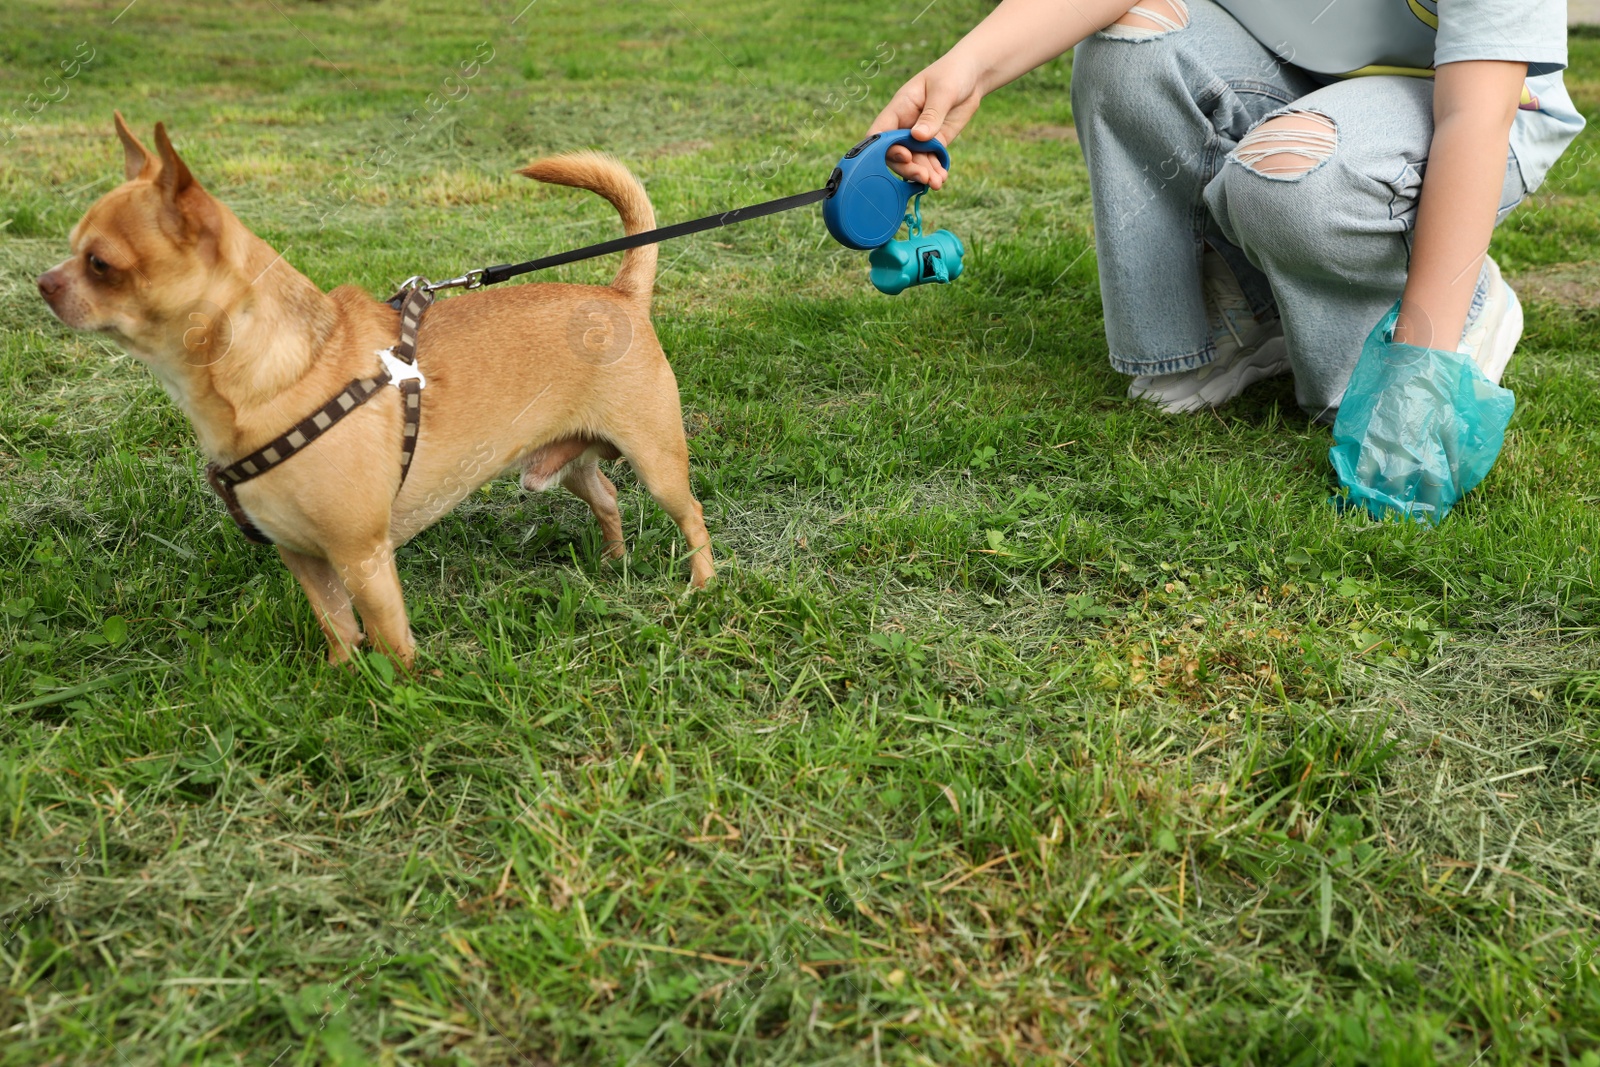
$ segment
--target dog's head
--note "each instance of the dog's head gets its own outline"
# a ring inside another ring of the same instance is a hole
[[[217,335],[226,316],[207,313],[220,305],[215,293],[229,213],[200,186],[178,156],[161,123],[155,127],[156,153],[152,153],[133,135],[118,112],[114,123],[125,154],[125,182],[94,203],[70,233],[71,256],[36,279],[39,291],[53,312],[69,327],[110,333],[137,355],[157,365],[175,359],[192,364],[212,360],[224,339]]]

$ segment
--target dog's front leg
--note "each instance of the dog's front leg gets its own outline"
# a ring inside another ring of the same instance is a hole
[[[353,599],[365,630],[377,649],[383,652],[400,667],[410,670],[414,655],[414,645],[409,627],[393,550],[386,536],[381,542],[361,551],[329,551],[332,566]]]
[[[313,609],[318,623],[329,643],[328,661],[330,665],[339,665],[348,661],[354,649],[361,644],[363,637],[352,609],[351,596],[330,563],[324,559],[295,552],[280,545],[278,549],[281,558],[302,587]]]

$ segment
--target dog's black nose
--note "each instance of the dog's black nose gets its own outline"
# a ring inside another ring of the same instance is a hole
[[[48,300],[53,298],[62,288],[64,283],[57,271],[51,270],[37,277],[37,285],[42,296]]]

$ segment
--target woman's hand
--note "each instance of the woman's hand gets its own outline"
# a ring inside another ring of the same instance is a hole
[[[868,134],[908,128],[916,139],[925,141],[935,137],[949,147],[978,108],[983,95],[978,84],[978,72],[974,65],[950,53],[913,77],[899,89],[868,130]],[[886,159],[892,169],[903,177],[924,183],[934,190],[940,189],[949,173],[933,153],[914,152],[902,144],[889,148]]]
[[[1129,12],[1136,0],[1073,0],[1065,5],[1058,0],[1005,0],[945,55],[903,85],[867,131],[873,133],[909,127],[919,141],[935,137],[949,147],[972,117],[984,95],[1072,48],[1080,41]],[[913,152],[905,146],[894,146],[885,157],[896,173],[939,189],[949,174],[931,153]]]

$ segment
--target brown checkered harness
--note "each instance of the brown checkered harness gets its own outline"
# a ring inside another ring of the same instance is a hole
[[[420,422],[420,395],[425,382],[416,365],[416,344],[422,316],[435,297],[425,285],[404,289],[391,298],[390,304],[398,303],[401,314],[400,337],[396,346],[378,353],[386,368],[376,376],[354,380],[317,411],[262,448],[225,467],[211,462],[204,468],[207,481],[223,501],[236,524],[248,539],[259,544],[272,544],[272,540],[251,521],[237,498],[236,487],[283,463],[310,444],[393,381],[401,391],[404,417],[400,481],[403,487],[416,447]]]

